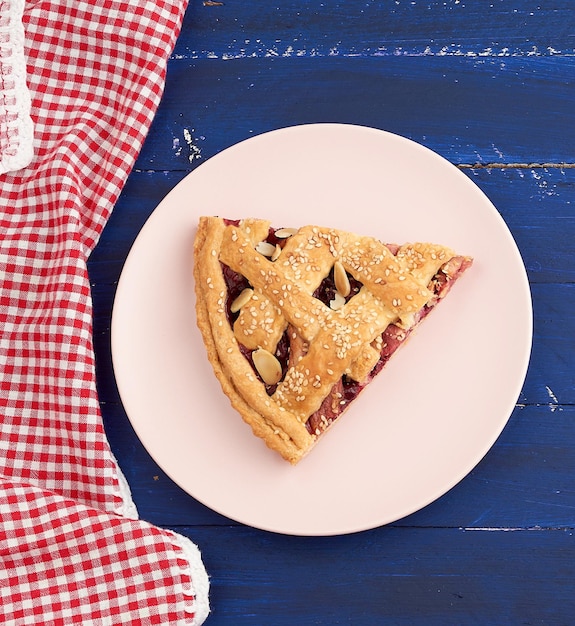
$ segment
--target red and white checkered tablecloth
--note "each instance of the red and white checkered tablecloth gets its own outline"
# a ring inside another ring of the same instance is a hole
[[[162,95],[167,60],[179,32],[187,0],[0,0],[0,624],[110,624],[202,624],[208,613],[208,580],[198,549],[188,539],[138,520],[130,493],[110,449],[103,428],[96,389],[92,335],[92,308],[86,261],[100,235],[137,156]]]

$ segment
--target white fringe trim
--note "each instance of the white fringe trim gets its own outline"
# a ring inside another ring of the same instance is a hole
[[[205,621],[210,613],[209,598],[209,579],[201,558],[201,554],[197,546],[185,536],[172,532],[174,542],[182,551],[184,556],[188,562],[189,568],[187,574],[191,578],[192,586],[190,590],[192,596],[189,610],[194,613],[190,622],[190,626],[201,626]]]
[[[26,62],[24,52],[24,31],[22,20],[24,0],[0,0],[0,174],[18,170],[27,166],[33,158],[33,123],[30,116],[31,98],[26,82]]]

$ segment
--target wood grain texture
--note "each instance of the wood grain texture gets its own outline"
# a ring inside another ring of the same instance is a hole
[[[485,193],[505,220],[518,246],[526,266],[530,283],[573,283],[575,279],[575,266],[573,262],[575,251],[575,168],[547,167],[510,167],[503,168],[492,167],[462,168],[463,172]],[[97,247],[89,260],[91,277],[97,283],[113,282],[118,279],[125,259],[140,229],[157,205],[188,172],[184,170],[168,171],[135,170],[131,175]]]
[[[575,57],[512,57],[507,59],[448,56],[400,57],[392,56],[381,58],[300,57],[243,59],[217,62],[209,59],[175,60],[170,64],[165,95],[137,165],[138,169],[185,169],[213,155],[232,144],[262,132],[289,125],[322,122],[361,124],[390,131],[422,143],[456,164],[575,163],[575,126],[571,123],[573,103],[572,77],[575,73]]]
[[[192,3],[187,13],[183,30],[174,52],[174,58],[204,58],[229,60],[239,58],[313,56],[347,56],[352,57],[414,55],[463,55],[489,57],[570,55],[574,52],[572,4],[569,0],[559,0],[536,3],[529,0],[429,0],[425,1],[401,0],[325,0],[321,2],[286,2],[251,3],[229,0],[219,7],[206,8],[199,2]]]
[[[221,530],[216,546],[211,529],[183,528],[202,544],[211,547],[203,554],[211,574],[213,610],[209,625],[331,626],[337,624],[359,626],[424,624],[428,626],[472,626],[492,624],[535,625],[568,625],[575,608],[572,583],[574,538],[572,531],[470,531],[463,529],[413,529],[388,527],[356,535],[312,540],[268,534],[241,528]]]
[[[572,443],[575,439],[575,409],[571,406],[557,406],[552,401],[545,405],[518,407],[496,444],[476,468],[461,482],[436,502],[394,524],[401,527],[498,528],[573,528],[575,457],[572,453]],[[175,485],[153,461],[136,438],[120,404],[107,402],[103,406],[106,427],[112,447],[128,479],[141,517],[159,525],[213,525],[226,526],[234,523],[201,505]]]
[[[572,0],[553,0],[539,4],[526,0],[414,0],[251,3],[228,0],[215,7],[191,1],[168,71],[165,94],[143,150],[89,264],[94,304],[94,338],[102,413],[112,448],[131,485],[142,518],[185,534],[200,546],[212,583],[210,626],[243,624],[252,626],[326,625],[571,625],[575,614],[575,236],[575,85],[575,16]],[[115,387],[110,354],[110,320],[116,286],[128,251],[145,220],[174,185],[203,162],[234,143],[274,128],[310,122],[340,122],[372,126],[403,135],[431,148],[462,169],[490,198],[510,228],[525,262],[534,304],[534,341],[530,368],[515,410],[499,439],[475,469],[439,500],[392,525],[353,535],[327,538],[286,537],[247,528],[213,512],[186,494],[154,463],[133,432]]]
[[[575,368],[564,367],[575,352],[575,290],[573,282],[575,271],[573,260],[575,241],[575,218],[572,201],[575,196],[575,169],[546,168],[476,169],[464,168],[464,172],[481,188],[494,203],[509,226],[526,264],[531,286],[534,309],[534,335],[532,363],[519,402],[523,404],[547,404],[554,395],[559,404],[573,404],[575,400]],[[115,288],[126,256],[142,225],[160,200],[184,176],[186,172],[133,172],[97,248],[90,259],[90,274],[94,285],[95,319],[95,337],[98,359],[100,394],[103,401],[118,400],[112,373],[109,351],[110,322]]]

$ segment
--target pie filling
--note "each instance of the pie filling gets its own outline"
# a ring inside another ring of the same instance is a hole
[[[359,382],[344,374],[324,400],[319,409],[307,419],[306,428],[310,434],[320,435],[358,396],[361,392],[385,365],[394,353],[407,338],[413,329],[438,303],[447,293],[456,278],[467,269],[471,262],[466,257],[456,256],[444,264],[430,281],[428,288],[434,295],[433,299],[415,314],[413,323],[407,330],[391,323],[381,334],[381,352],[378,360],[365,381]],[[227,319],[232,327],[239,313],[232,311],[232,304],[245,289],[251,288],[248,279],[221,263],[222,271],[227,287],[227,299],[226,303]],[[330,307],[336,301],[338,295],[333,270],[322,282],[312,295]],[[280,381],[285,377],[290,362],[290,329],[288,328],[284,333],[276,348],[274,355],[281,365],[282,373]],[[345,303],[358,293],[362,287],[361,283],[348,274],[350,288],[349,293],[345,298]],[[273,246],[283,247],[286,240],[275,235],[276,229],[270,229],[266,242]],[[251,356],[254,351],[240,344],[240,351],[250,363],[256,375],[261,378]],[[279,383],[271,385],[263,381],[268,395],[273,395]],[[390,244],[389,248],[395,256],[398,248]],[[227,224],[238,224],[230,220],[226,220]]]

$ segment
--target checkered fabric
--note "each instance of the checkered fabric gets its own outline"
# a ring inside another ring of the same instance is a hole
[[[207,614],[207,577],[196,548],[183,538],[140,521],[105,437],[97,398],[92,340],[92,310],[86,260],[95,245],[138,154],[163,92],[166,63],[180,29],[187,0],[28,0],[21,9],[34,136],[32,160],[27,167],[0,175],[0,615],[4,624],[202,624]],[[0,24],[6,24],[22,0],[0,0]],[[0,79],[0,105],[8,90]]]
[[[60,626],[65,624],[134,625],[200,624],[197,597],[207,597],[207,580],[201,570],[195,570],[190,577],[190,562],[200,564],[196,547],[188,540],[145,523],[107,514],[75,503],[37,488],[4,481],[0,495],[1,509],[11,511],[0,527],[0,556],[3,566],[0,570],[0,623]]]

